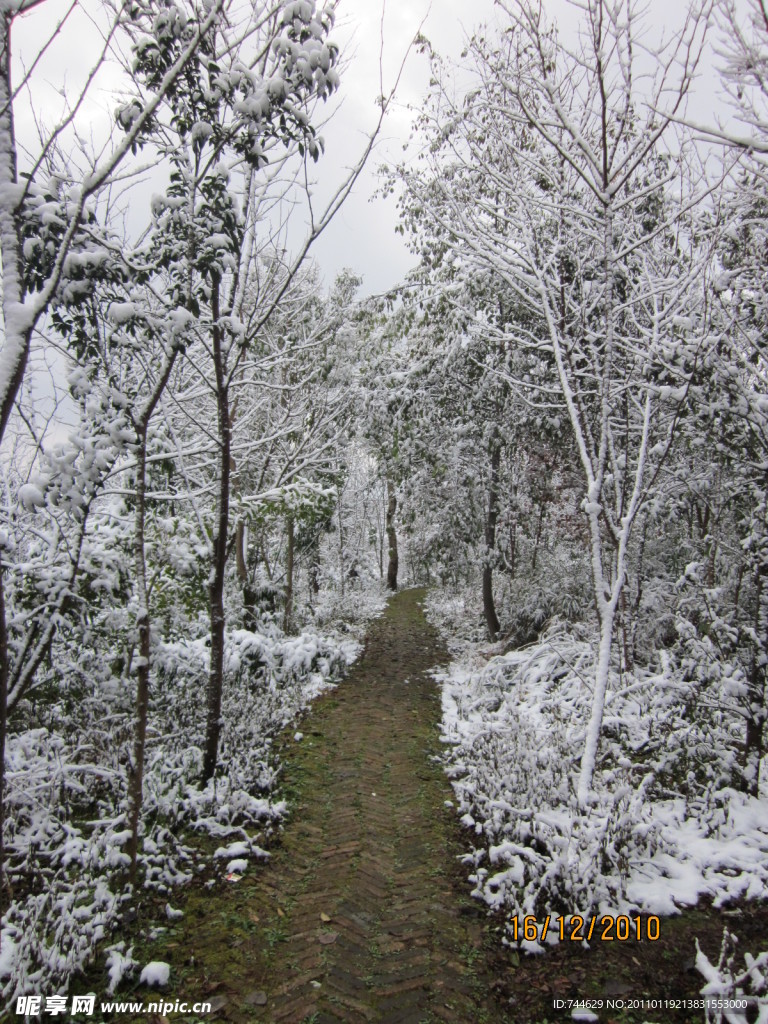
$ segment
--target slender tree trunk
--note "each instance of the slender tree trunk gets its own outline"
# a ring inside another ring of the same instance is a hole
[[[591,712],[580,768],[580,774],[578,786],[578,801],[583,808],[588,804],[591,791],[598,747],[601,733],[606,691],[609,675],[615,613],[615,599],[601,602],[600,623],[600,637]]]
[[[765,752],[765,730],[768,719],[768,708],[766,704],[766,669],[768,633],[768,559],[768,538],[765,533],[765,524],[761,524],[761,534],[756,553],[757,561],[755,588],[756,592],[754,624],[755,644],[747,691],[748,702],[744,752],[743,789],[750,795],[756,797],[759,793],[759,777],[761,761]]]
[[[249,578],[247,566],[247,534],[245,522],[241,519],[237,521],[235,541],[236,563],[237,575],[242,587],[243,613],[243,628],[252,631],[256,628],[256,622],[255,607],[256,597],[254,589]]]
[[[536,569],[538,553],[542,531],[545,508],[544,502],[542,499],[539,510],[539,515],[534,543],[534,548],[532,558],[531,569],[533,573]]]
[[[626,592],[622,590],[620,602],[620,624],[622,640],[623,654],[623,670],[627,672],[631,672],[634,664],[634,654],[631,641],[632,634],[627,622],[629,615],[629,604],[626,598]]]
[[[345,593],[345,570],[344,547],[343,516],[343,507],[341,490],[338,493],[337,512],[338,516],[338,546],[339,568],[339,578],[340,596],[343,600]]]
[[[637,636],[639,624],[639,613],[643,594],[644,562],[648,523],[648,518],[644,516],[641,531],[636,568],[636,585],[634,598],[632,602],[632,622],[630,642],[634,661],[634,652],[637,648]]]
[[[292,616],[294,581],[294,557],[295,529],[293,517],[289,517],[286,524],[287,536],[286,571],[285,598],[283,629],[285,633],[290,633],[292,626]]]
[[[509,575],[511,580],[515,578],[516,568],[516,542],[517,522],[515,519],[510,527],[510,542]]]
[[[136,577],[138,605],[137,619],[139,656],[137,663],[137,688],[134,718],[134,753],[129,775],[128,795],[130,836],[127,851],[130,858],[129,876],[131,883],[135,886],[137,872],[139,831],[142,803],[150,688],[151,652],[151,618],[146,566],[146,463],[148,430],[151,418],[170,377],[177,355],[175,350],[169,357],[145,406],[140,417],[134,424],[137,436],[136,503],[134,534],[134,561]]]
[[[616,609],[623,585],[624,566],[622,553],[618,556],[613,590],[609,593],[601,550],[601,534],[598,508],[590,507],[588,513],[592,547],[593,582],[600,627],[600,638],[591,709],[577,790],[579,804],[584,809],[589,803],[598,747],[601,735],[606,692],[608,684]],[[583,431],[579,422],[582,457],[589,485],[588,505],[599,504],[608,456],[609,440],[609,415],[615,336],[613,262],[614,236],[614,212],[609,200],[603,210],[603,251],[605,342],[600,387],[601,409],[598,446],[595,459],[586,454]],[[607,194],[609,178],[608,151],[608,113],[604,102],[602,125],[603,186]],[[631,524],[631,516],[623,526],[625,544]],[[636,471],[636,486],[639,482],[641,460]],[[598,75],[602,83],[602,66],[598,63]]]
[[[143,785],[150,685],[151,629],[146,570],[145,543],[146,493],[146,460],[147,424],[143,424],[138,437],[136,480],[136,501],[134,543],[134,559],[138,604],[137,628],[138,632],[137,688],[135,709],[133,761],[129,774],[128,797],[129,808],[128,821],[130,835],[127,851],[130,858],[129,878],[132,884],[136,882],[140,818],[143,799]]]
[[[209,585],[210,627],[211,638],[209,675],[206,696],[206,730],[202,777],[204,783],[211,779],[216,771],[221,724],[221,706],[223,686],[224,647],[225,635],[224,589],[229,521],[231,458],[231,428],[228,386],[226,378],[226,358],[223,348],[223,338],[219,320],[219,280],[215,277],[212,283],[211,308],[213,319],[212,340],[217,402],[217,422],[219,438],[219,484],[216,521],[214,526],[212,567]]]
[[[738,611],[740,606],[741,592],[746,565],[743,559],[738,569],[736,588],[735,588],[733,604],[734,611]]]
[[[4,915],[7,903],[6,896],[7,886],[6,881],[4,833],[6,810],[5,771],[5,759],[7,735],[9,660],[8,640],[4,590],[4,567],[0,561],[0,920]]]
[[[387,482],[387,496],[386,529],[388,546],[387,589],[397,591],[398,563],[399,565],[398,554],[397,536],[395,524],[395,518],[397,507],[396,491],[393,482],[388,477]]]
[[[384,549],[385,531],[382,523],[379,518],[379,512],[377,512],[377,527],[378,557],[380,576],[380,580],[384,580]]]
[[[490,480],[488,506],[485,527],[485,554],[482,579],[482,590],[483,610],[489,636],[492,641],[496,639],[500,628],[493,595],[493,564],[496,542],[496,529],[498,513],[498,491],[501,447],[494,433],[491,444],[490,461]]]
[[[20,241],[17,222],[12,210],[10,185],[17,183],[17,162],[11,77],[11,28],[13,15],[9,12],[0,17],[0,184],[4,187],[6,199],[0,204],[0,256],[2,264],[2,294],[4,341],[0,367],[5,382],[0,397],[0,441],[3,436],[24,376],[29,354],[31,331],[14,330],[14,317],[8,315],[12,307],[21,303],[24,299]],[[0,918],[6,908],[6,882],[4,832],[6,812],[5,771],[10,660],[4,589],[4,566],[0,560]]]
[[[313,534],[309,552],[309,562],[308,579],[310,598],[316,597],[319,593],[320,587],[320,546],[321,536],[320,527],[318,527]]]
[[[21,309],[25,299],[23,260],[14,186],[18,183],[17,152],[13,106],[13,91],[11,73],[11,30],[14,14],[14,10],[7,10],[0,17],[0,183],[3,193],[0,203],[0,259],[2,267],[3,347],[0,356],[0,442],[3,437],[25,374],[29,356],[32,330],[30,322],[26,322]]]

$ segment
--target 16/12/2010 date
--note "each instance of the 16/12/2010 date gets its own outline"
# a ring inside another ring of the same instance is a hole
[[[557,918],[553,921],[550,914],[541,922],[533,916],[527,916],[521,919],[515,918],[509,922],[513,942],[522,940],[544,942],[550,932],[557,935],[561,941],[657,941],[660,937],[660,920],[658,916],[636,917],[607,915],[586,917],[579,915]]]

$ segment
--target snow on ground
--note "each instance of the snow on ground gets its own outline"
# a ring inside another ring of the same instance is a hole
[[[168,895],[204,867],[192,834],[205,832],[221,842],[213,859],[222,872],[246,871],[249,858],[268,856],[255,840],[278,827],[289,808],[276,792],[281,770],[273,739],[293,723],[317,696],[334,685],[359,654],[364,623],[384,606],[384,596],[376,589],[371,596],[357,591],[346,600],[355,604],[354,627],[334,621],[330,602],[322,619],[293,637],[267,625],[260,631],[234,630],[227,632],[219,774],[205,786],[201,785],[205,685],[209,658],[208,635],[156,643],[145,772],[142,840],[139,853],[142,885]],[[8,876],[23,896],[12,902],[1,922],[0,993],[8,1004],[20,994],[66,988],[67,980],[92,958],[94,947],[113,933],[128,896],[121,873],[129,862],[125,848],[130,834],[124,807],[132,738],[132,691],[94,678],[89,691],[79,685],[77,703],[69,700],[64,677],[61,704],[50,707],[44,724],[16,732],[8,737],[6,778],[8,809],[6,847]],[[111,992],[136,965],[119,943],[106,949]]]
[[[557,941],[559,917],[574,914],[673,914],[707,896],[718,907],[740,898],[768,898],[768,800],[752,798],[734,788],[731,769],[741,738],[739,719],[713,709],[692,684],[680,681],[666,658],[656,670],[642,669],[611,680],[593,802],[587,812],[580,810],[574,796],[589,706],[595,647],[587,633],[577,636],[556,623],[537,643],[520,650],[499,654],[499,646],[477,641],[454,644],[455,661],[437,676],[442,685],[443,735],[457,812],[468,832],[467,860],[476,896],[507,917],[507,941],[512,941],[514,918],[520,934],[524,915],[553,915],[547,941]],[[451,628],[451,603],[443,596],[431,616]]]
[[[143,968],[140,975],[140,983],[152,987],[165,988],[168,983],[170,975],[170,967],[167,963],[158,961],[152,961]]]

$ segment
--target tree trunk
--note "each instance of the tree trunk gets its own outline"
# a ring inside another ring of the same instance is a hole
[[[295,531],[293,518],[289,517],[286,524],[287,532],[286,575],[283,629],[285,633],[290,633],[292,626],[292,615],[294,580],[294,551]]]
[[[143,784],[150,687],[151,649],[151,625],[149,591],[147,584],[145,531],[146,523],[146,471],[147,437],[150,420],[170,377],[177,355],[177,350],[170,355],[138,420],[134,422],[137,437],[136,500],[134,535],[134,562],[136,575],[138,606],[137,624],[139,637],[139,655],[137,665],[137,688],[134,721],[134,753],[129,775],[128,800],[128,821],[131,834],[127,851],[130,858],[129,879],[135,887],[137,869],[140,816],[143,800]]]
[[[587,806],[591,792],[598,746],[601,733],[606,690],[609,676],[615,612],[615,595],[613,600],[602,603],[600,618],[600,639],[595,677],[595,686],[592,701],[591,713],[581,762],[578,786],[578,801],[582,808]]]
[[[545,506],[543,499],[539,508],[539,515],[534,543],[534,548],[532,558],[531,569],[533,573],[536,569],[538,553],[542,531],[545,508]]]
[[[620,615],[619,617],[622,641],[623,657],[623,665],[621,665],[621,669],[626,672],[631,672],[634,666],[634,650],[632,644],[632,629],[628,628],[629,608],[629,604],[626,598],[626,592],[622,590],[620,602]]]
[[[498,489],[501,449],[494,432],[490,454],[490,480],[488,506],[485,527],[485,554],[482,579],[482,590],[483,610],[489,637],[493,641],[497,638],[500,627],[493,596],[493,564],[495,553],[498,510]]]
[[[138,604],[137,626],[139,635],[137,669],[137,687],[134,722],[134,743],[133,762],[129,771],[128,802],[129,806],[128,821],[130,835],[127,851],[130,858],[129,879],[134,886],[136,881],[140,818],[143,799],[143,783],[150,684],[150,654],[151,632],[146,570],[145,543],[146,489],[146,458],[147,424],[143,424],[138,436],[136,480],[136,502],[134,540],[134,559]]]
[[[397,537],[395,525],[395,518],[397,507],[397,502],[395,488],[390,478],[387,478],[387,496],[386,529],[388,546],[387,589],[397,591],[398,563],[398,554]]]
[[[25,374],[30,351],[32,324],[19,315],[25,299],[23,259],[16,208],[17,197],[13,188],[18,182],[17,153],[13,106],[14,98],[11,75],[11,27],[15,11],[7,9],[0,17],[0,184],[3,194],[0,204],[0,261],[2,265],[2,299],[4,328],[3,347],[0,356],[0,442],[3,437]]]
[[[12,331],[13,318],[7,314],[11,305],[23,301],[23,280],[21,268],[21,250],[16,220],[12,210],[13,200],[0,203],[0,252],[2,264],[2,301],[5,338],[0,366],[4,380],[0,401],[0,441],[3,436],[22,382],[28,359],[31,331]],[[0,181],[8,196],[12,194],[9,188],[17,182],[17,163],[11,78],[11,34],[12,14],[6,13],[0,20],[0,162]],[[6,885],[4,835],[5,815],[5,769],[10,661],[4,591],[4,566],[0,560],[0,919],[6,907]]]
[[[212,340],[217,402],[217,424],[219,436],[219,486],[216,521],[214,527],[212,565],[209,588],[211,646],[210,651],[210,666],[206,696],[206,730],[202,779],[206,783],[216,771],[221,723],[221,705],[223,686],[225,619],[223,602],[229,523],[230,482],[231,466],[231,429],[228,386],[226,379],[226,361],[221,328],[219,324],[219,281],[215,277],[212,283],[211,308],[213,319]]]
[[[309,558],[308,581],[310,596],[310,600],[318,595],[320,588],[320,554],[321,528],[318,526],[313,533],[309,550]]]
[[[745,738],[742,787],[750,796],[757,797],[759,792],[759,777],[761,761],[765,752],[764,736],[768,714],[766,703],[766,642],[768,638],[768,544],[768,538],[763,534],[757,547],[756,592],[756,602],[754,622],[755,643],[747,691],[747,714]]]
[[[605,344],[600,388],[601,414],[598,451],[593,462],[587,453],[584,430],[571,400],[571,417],[583,455],[582,462],[587,472],[588,488],[587,513],[591,538],[594,593],[600,628],[600,638],[591,710],[582,758],[577,793],[579,805],[586,809],[590,797],[598,747],[601,735],[606,692],[609,676],[616,608],[624,583],[623,553],[628,539],[633,517],[627,514],[623,525],[612,592],[608,588],[603,565],[599,499],[609,448],[609,397],[615,336],[613,288],[613,210],[609,204],[604,209],[603,238],[603,267],[605,287],[604,317],[605,321]],[[639,457],[635,480],[635,495],[639,492],[643,460]],[[604,153],[607,152],[606,125],[604,120]],[[607,189],[608,171],[604,164],[604,185]],[[647,444],[647,420],[643,436],[643,445]]]
[[[5,779],[5,759],[7,732],[7,725],[9,662],[9,656],[4,591],[4,566],[0,562],[0,921],[4,915],[6,907],[6,888],[4,832],[6,806]]]
[[[343,518],[343,511],[342,494],[339,489],[338,494],[337,510],[338,518],[338,545],[339,567],[339,582],[340,596],[343,600],[345,593],[345,570],[344,547]]]

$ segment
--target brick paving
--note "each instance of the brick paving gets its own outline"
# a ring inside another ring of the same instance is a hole
[[[484,912],[469,896],[470,886],[458,861],[461,848],[455,811],[444,804],[453,794],[439,763],[440,693],[429,671],[449,658],[421,610],[422,591],[410,590],[395,595],[385,614],[371,624],[363,653],[341,685],[315,702],[300,728],[305,737],[284,750],[284,785],[292,813],[267,862],[250,868],[241,881],[210,892],[199,888],[191,897],[167,952],[183,992],[214,1000],[214,1018],[241,1024],[439,1024],[498,1024],[514,1020],[506,1015],[491,962],[502,963]]]
[[[448,658],[435,632],[422,616],[419,591],[404,591],[392,598],[386,615],[372,623],[363,655],[340,687],[313,710],[290,772],[302,779],[299,799],[281,847],[259,879],[264,892],[282,912],[280,941],[262,980],[268,1001],[261,1018],[275,1024],[385,1022],[389,1024],[501,1021],[507,1018],[493,1000],[493,977],[484,976],[484,920],[466,895],[467,887],[456,874],[455,813],[443,805],[452,793],[434,756],[439,750],[439,692],[428,671]]]

